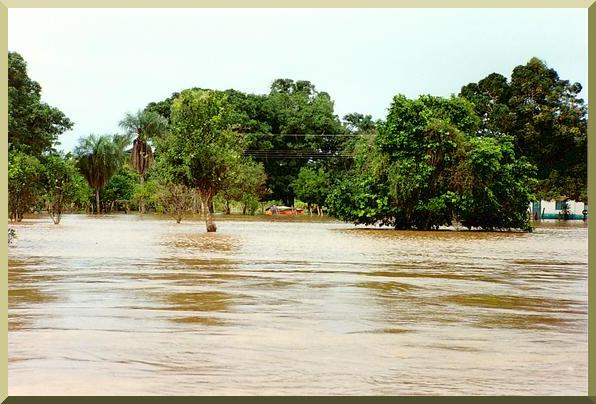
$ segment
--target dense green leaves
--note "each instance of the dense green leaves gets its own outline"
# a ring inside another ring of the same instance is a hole
[[[456,220],[468,228],[503,229],[527,227],[527,209],[530,199],[532,167],[523,159],[516,159],[511,140],[505,137],[497,139],[479,138],[476,133],[480,121],[467,101],[456,96],[449,99],[427,96],[423,96],[416,100],[410,100],[403,96],[396,96],[389,111],[387,121],[379,127],[379,132],[372,143],[364,137],[356,147],[355,166],[351,175],[339,182],[329,196],[328,201],[333,213],[339,218],[356,223],[389,225],[398,228],[430,229],[450,225]]]
[[[226,213],[230,214],[230,202],[235,201],[243,204],[245,213],[247,206],[254,206],[267,192],[265,184],[267,178],[262,164],[247,158],[243,158],[234,165],[230,167],[225,176],[220,193],[224,201]]]
[[[196,212],[198,191],[209,231],[214,231],[213,200],[217,194],[229,213],[230,202],[240,203],[247,212],[266,196],[292,206],[295,196],[310,206],[328,207],[338,218],[356,223],[389,225],[398,228],[430,229],[455,223],[471,228],[496,229],[527,228],[526,210],[531,198],[569,197],[586,201],[587,107],[579,97],[581,85],[560,79],[556,71],[535,58],[513,70],[510,79],[497,73],[463,87],[459,96],[447,98],[425,95],[413,100],[397,94],[384,121],[373,121],[372,116],[354,112],[338,119],[331,96],[306,80],[276,79],[267,94],[255,95],[231,89],[223,91],[194,88],[177,93],[162,101],[150,103],[144,110],[125,116],[120,125],[126,134],[110,136],[88,136],[75,150],[76,160],[53,152],[58,136],[73,125],[60,111],[41,102],[41,86],[27,76],[26,62],[17,53],[9,53],[9,204],[12,220],[20,220],[23,214],[44,204],[56,221],[66,205],[87,206],[90,190],[83,182],[82,175],[95,191],[97,207],[101,188],[106,209],[119,200],[138,202],[142,212],[146,201],[153,207],[167,211],[179,221],[192,204]],[[122,165],[132,140],[131,168]]]
[[[88,201],[91,194],[91,190],[84,181],[76,166],[76,162],[72,156],[64,156],[57,154],[53,154],[44,158],[43,167],[43,198],[50,216],[55,224],[59,224],[64,210],[74,204],[83,205]]]
[[[101,208],[100,199],[100,191],[112,177],[120,168],[124,161],[124,149],[127,142],[123,136],[97,135],[92,134],[85,138],[80,139],[79,145],[75,149],[74,153],[78,160],[78,168],[89,184],[95,190],[96,196],[96,213],[100,213]]]
[[[321,168],[316,169],[312,167],[304,166],[300,171],[297,178],[292,184],[298,198],[309,205],[316,205],[320,214],[330,189],[331,180],[327,172],[326,172]]]
[[[230,169],[238,164],[242,157],[242,151],[244,147],[242,135],[231,130],[232,124],[232,109],[225,94],[206,90],[185,90],[172,102],[171,119],[171,133],[163,139],[158,142],[160,157],[169,168],[169,174],[175,184],[181,184],[199,191],[204,206],[210,206],[214,197],[224,184],[226,175]],[[207,230],[212,232],[216,229],[211,213],[207,213]]]
[[[542,61],[533,57],[527,64],[515,67],[509,81],[501,75],[494,73],[476,83],[468,84],[462,88],[461,95],[473,103],[476,113],[482,118],[481,135],[496,137],[506,134],[512,136],[516,154],[527,157],[529,161],[537,167],[536,175],[539,181],[534,188],[539,196],[546,198],[565,196],[578,200],[586,200],[587,174],[587,108],[578,96],[582,88],[580,84],[561,79],[555,70],[550,68]]]
[[[8,188],[9,198],[8,203],[10,218],[14,221],[21,221],[24,214],[30,211],[36,203],[41,192],[41,187],[43,176],[43,167],[37,158],[20,151],[14,151],[9,153],[8,170]]]
[[[41,86],[35,81],[31,80],[27,74],[27,65],[22,56],[15,52],[8,52],[8,139],[10,151],[18,150],[39,158],[42,153],[49,151],[57,142],[58,135],[71,128],[73,124],[61,111],[41,101]]]

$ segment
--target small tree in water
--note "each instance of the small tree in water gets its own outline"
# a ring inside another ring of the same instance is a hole
[[[230,106],[224,94],[203,90],[185,90],[172,102],[171,117],[171,133],[157,143],[159,152],[164,164],[168,166],[174,183],[197,189],[203,206],[207,208],[206,215],[206,228],[208,232],[216,232],[216,227],[213,218],[213,212],[208,207],[212,206],[213,198],[224,184],[225,177],[231,167],[235,166],[242,157],[243,143],[243,136],[231,130]]]
[[[44,168],[43,184],[44,192],[43,198],[50,216],[55,224],[59,224],[64,209],[69,205],[76,200],[78,195],[85,190],[80,189],[82,184],[75,178],[80,175],[76,167],[74,159],[55,154],[46,157],[43,164]]]

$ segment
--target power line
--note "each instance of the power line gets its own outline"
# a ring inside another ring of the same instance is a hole
[[[337,137],[360,137],[364,135],[360,134],[281,134],[275,133],[277,134],[271,133],[243,133],[244,135],[248,135],[255,136],[253,135],[265,136],[269,136],[274,137],[272,136],[301,137],[326,137],[330,138]]]

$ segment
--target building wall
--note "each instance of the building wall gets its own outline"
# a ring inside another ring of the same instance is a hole
[[[557,201],[553,200],[548,201],[542,200],[539,205],[535,204],[530,204],[530,209],[534,218],[537,212],[538,219],[557,219],[561,218],[562,209],[557,209]],[[579,202],[572,200],[568,200],[567,204],[569,208],[569,219],[577,220],[581,220],[584,218],[583,214],[583,210],[588,209],[588,205],[583,202]]]

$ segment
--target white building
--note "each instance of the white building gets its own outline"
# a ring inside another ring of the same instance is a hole
[[[582,220],[587,217],[588,204],[584,202],[579,202],[568,199],[561,199],[559,200],[548,200],[550,201],[543,200],[531,203],[530,205],[530,209],[532,216],[535,220],[550,219],[578,220]]]

